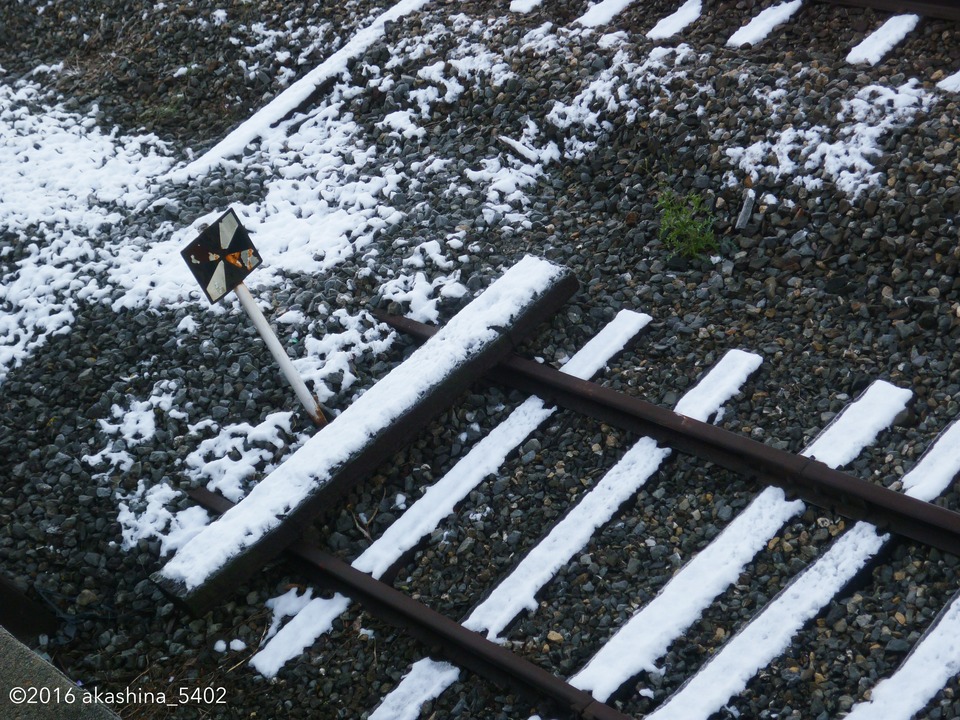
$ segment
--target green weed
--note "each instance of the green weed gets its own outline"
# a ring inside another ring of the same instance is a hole
[[[685,196],[680,196],[672,190],[665,188],[660,191],[656,206],[661,213],[659,239],[671,253],[693,258],[704,254],[718,247],[713,231],[714,216],[706,207],[701,196],[690,192]]]

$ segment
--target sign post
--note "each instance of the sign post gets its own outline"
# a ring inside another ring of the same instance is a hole
[[[319,404],[300,377],[262,312],[243,281],[262,261],[245,228],[241,225],[235,212],[231,209],[206,229],[180,253],[211,303],[219,302],[231,290],[235,291],[242,306],[254,324],[296,395],[315,424],[322,426],[327,422]]]

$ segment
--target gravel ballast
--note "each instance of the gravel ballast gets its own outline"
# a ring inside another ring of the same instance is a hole
[[[570,24],[588,4],[541,5],[525,15],[484,3],[431,4],[397,21],[337,80],[320,87],[309,105],[325,113],[284,126],[290,137],[249,146],[240,162],[178,184],[155,181],[156,202],[98,201],[110,221],[88,232],[76,276],[98,287],[90,296],[57,287],[73,317],[59,333],[48,333],[0,379],[0,565],[7,576],[61,616],[60,630],[37,647],[72,679],[101,688],[225,687],[223,705],[113,706],[123,718],[363,718],[425,649],[355,605],[322,640],[268,681],[247,664],[272,625],[268,599],[310,585],[292,564],[276,562],[200,619],[184,614],[147,579],[165,560],[158,537],[141,537],[125,548],[120,505],[142,514],[154,485],[181,490],[204,481],[195,461],[201,445],[231,424],[259,425],[274,413],[291,413],[277,440],[251,441],[226,457],[262,450],[245,484],[254,483],[303,442],[312,428],[236,303],[211,311],[199,297],[139,294],[109,263],[135,256],[233,203],[262,223],[281,214],[276,188],[293,180],[361,218],[348,243],[305,272],[276,265],[256,292],[291,355],[308,367],[314,343],[337,336],[350,362],[317,372],[312,382],[323,402],[337,412],[410,354],[414,343],[377,326],[367,311],[415,312],[421,272],[442,323],[527,252],[572,268],[582,289],[520,352],[559,365],[624,307],[647,313],[655,319],[596,379],[608,386],[669,407],[730,348],[759,352],[765,360],[717,421],[728,429],[797,453],[876,378],[913,390],[916,400],[846,471],[893,488],[941,431],[960,413],[959,97],[935,84],[960,68],[957,25],[928,19],[877,66],[848,65],[845,53],[886,17],[879,13],[810,3],[756,47],[726,48],[726,38],[770,2],[706,4],[702,19],[658,50],[644,35],[672,4],[639,2],[593,32]],[[66,6],[20,1],[0,9],[0,82],[29,81],[50,95],[19,103],[37,113],[56,103],[119,136],[154,134],[174,163],[194,158],[338,48],[385,8],[364,2],[294,8],[263,0],[171,6],[79,0]],[[566,678],[755,496],[758,487],[716,467],[676,454],[540,594],[540,608],[505,632],[510,648]],[[394,585],[458,620],[638,438],[561,410],[458,507],[391,578]],[[957,558],[897,540],[716,717],[836,718],[893,670],[957,589]],[[354,559],[398,514],[524,398],[504,388],[476,385],[315,526],[314,540],[346,559]],[[655,709],[851,522],[812,507],[788,525],[661,661],[664,673],[639,676],[610,701],[637,717]],[[524,718],[550,710],[463,672],[459,684],[421,710],[423,718]],[[664,191],[702,196],[718,247],[693,259],[673,254],[658,239]],[[30,242],[51,243],[54,231],[38,222],[25,229],[0,224],[0,273],[6,286],[32,267]],[[857,141],[854,113],[863,110],[875,150],[862,173],[848,156],[837,169],[817,148]],[[323,169],[311,168],[310,123],[344,134]],[[368,207],[344,201],[348,190],[395,173],[399,178]],[[154,429],[131,442],[115,426],[142,403]],[[928,717],[960,717],[960,702],[949,685],[927,707]],[[87,459],[103,451],[129,454],[129,465]],[[960,510],[954,486],[937,502]],[[310,173],[329,173],[330,185],[309,185]],[[191,505],[174,492],[170,512]],[[159,266],[154,290],[167,293]]]

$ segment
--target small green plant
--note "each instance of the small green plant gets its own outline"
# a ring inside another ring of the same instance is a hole
[[[699,256],[718,247],[712,228],[714,220],[713,214],[707,210],[701,195],[690,193],[681,197],[672,190],[664,188],[660,191],[656,206],[661,213],[659,237],[664,246],[672,253],[691,258]]]

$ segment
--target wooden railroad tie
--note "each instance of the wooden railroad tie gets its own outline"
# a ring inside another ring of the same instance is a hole
[[[335,500],[360,483],[482,375],[502,359],[535,328],[562,306],[579,286],[569,270],[529,256],[518,263],[456,315],[439,333],[357,400],[261,482],[239,503],[185,544],[152,578],[169,595],[201,615],[298,539],[310,524],[334,507]]]

